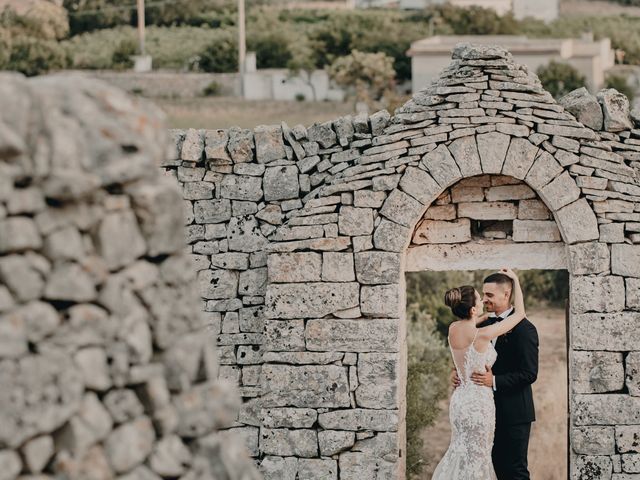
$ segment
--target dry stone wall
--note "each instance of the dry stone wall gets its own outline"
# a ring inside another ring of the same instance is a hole
[[[221,376],[238,383],[244,402],[232,429],[242,432],[266,479],[307,479],[404,478],[404,434],[406,357],[403,272],[411,269],[412,252],[441,241],[468,246],[480,240],[486,245],[561,245],[558,262],[537,268],[568,268],[571,274],[570,389],[572,477],[624,480],[635,474],[640,434],[640,393],[637,384],[640,312],[640,130],[628,110],[628,100],[610,89],[594,97],[581,90],[557,103],[532,75],[501,48],[460,45],[454,50],[452,62],[435,84],[420,92],[392,116],[383,111],[369,116],[347,117],[309,127],[280,125],[243,129],[172,131],[176,148],[163,167],[181,183],[187,211],[187,233],[198,271],[202,302],[221,353]],[[529,252],[521,247],[513,258],[525,258]]]
[[[216,345],[206,331],[190,252],[185,251],[182,198],[175,182],[162,176],[157,164],[165,157],[168,139],[159,111],[99,82],[63,76],[28,79],[18,75],[1,74],[0,83],[0,475],[3,480],[65,480],[256,479],[260,477],[241,440],[217,429],[232,426],[241,402],[234,384],[220,379]]]

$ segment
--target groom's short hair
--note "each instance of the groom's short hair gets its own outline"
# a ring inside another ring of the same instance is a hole
[[[513,288],[513,283],[510,277],[501,273],[498,272],[491,274],[484,279],[483,283],[495,283],[500,285],[505,286],[512,290]]]

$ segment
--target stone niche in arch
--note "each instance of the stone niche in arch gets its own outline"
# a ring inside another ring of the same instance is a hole
[[[566,268],[570,273],[570,446],[572,475],[591,474],[598,478],[618,478],[631,471],[640,428],[640,250],[640,183],[638,179],[640,132],[631,124],[625,98],[609,90],[594,97],[579,91],[565,109],[543,90],[538,80],[501,48],[459,45],[438,81],[417,94],[391,117],[385,112],[343,118],[309,127],[261,126],[253,130],[173,131],[177,150],[162,166],[182,183],[187,213],[187,234],[197,266],[200,292],[221,357],[220,375],[238,382],[244,403],[231,429],[242,435],[266,479],[315,478],[348,480],[357,478],[404,479],[406,350],[404,273],[424,261],[446,266],[453,251],[457,261],[476,262],[478,245],[539,249],[540,257],[514,256],[519,262],[534,261],[536,268]],[[480,268],[497,266],[492,258],[485,258]],[[465,242],[442,243],[458,236]],[[486,218],[498,214],[514,218]]]

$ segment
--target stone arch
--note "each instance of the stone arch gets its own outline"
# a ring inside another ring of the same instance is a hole
[[[640,349],[640,341],[634,328],[638,321],[639,236],[637,230],[640,184],[636,172],[640,158],[640,134],[631,128],[628,112],[613,109],[610,92],[601,94],[600,102],[583,92],[566,110],[541,88],[539,81],[502,49],[460,45],[453,51],[453,61],[438,81],[416,95],[392,116],[384,112],[304,127],[262,126],[250,130],[173,131],[177,150],[162,166],[181,181],[189,215],[187,231],[198,264],[201,293],[212,318],[222,359],[221,374],[238,379],[245,403],[233,428],[245,434],[266,478],[293,478],[321,471],[326,478],[402,478],[404,471],[402,396],[403,260],[414,227],[439,193],[455,183],[482,174],[503,174],[525,181],[552,211],[566,248],[566,262],[572,274],[572,441],[572,469],[599,472],[607,479],[620,453],[627,452],[640,425],[621,429],[640,407],[635,396],[640,387],[624,377],[639,367],[634,351]],[[585,127],[588,119],[595,109],[604,117],[604,132]],[[607,375],[595,380],[588,375],[597,362],[605,362]]]

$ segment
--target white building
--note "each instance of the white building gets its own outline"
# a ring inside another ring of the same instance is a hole
[[[490,45],[500,45],[512,53],[516,62],[527,65],[530,71],[535,73],[539,66],[548,64],[551,60],[567,62],[586,77],[588,89],[595,91],[603,87],[605,79],[605,72],[615,64],[614,52],[609,39],[595,41],[591,38],[575,39],[532,39],[525,36],[509,36],[505,35],[487,36],[474,36],[435,36],[414,42],[407,53],[412,58],[412,88],[414,92],[429,85],[450,62],[451,52],[456,44],[463,42]]]

